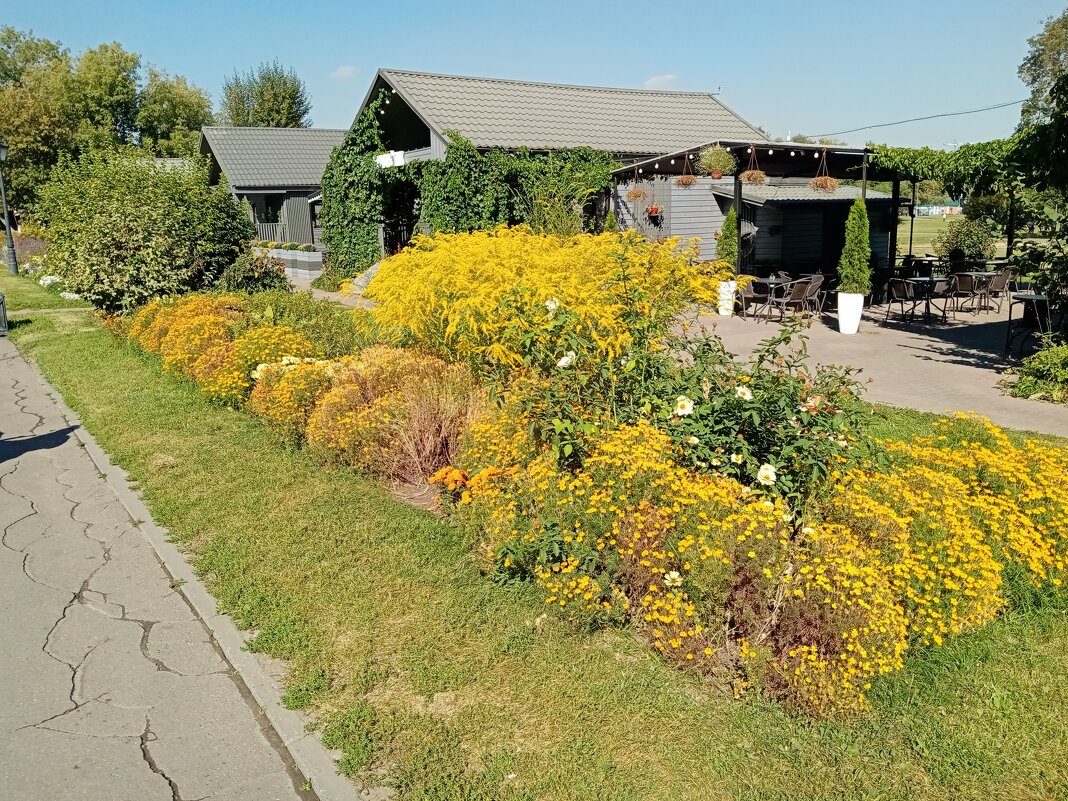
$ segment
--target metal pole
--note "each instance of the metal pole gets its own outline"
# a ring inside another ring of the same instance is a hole
[[[9,209],[6,200],[6,193],[3,180],[2,167],[0,167],[0,202],[3,206],[7,250],[6,257],[8,267],[11,275],[17,275],[18,271],[16,254],[14,246]]]
[[[913,238],[914,224],[916,209],[916,182],[912,181],[912,203],[910,211],[910,224],[909,247],[909,253],[913,255]]]
[[[892,183],[892,194],[891,213],[889,222],[890,226],[889,237],[889,266],[893,267],[896,261],[897,253],[898,228],[900,209],[900,178],[896,174]]]
[[[861,199],[866,201],[866,196],[868,181],[868,153],[864,152],[862,159],[862,176]]]
[[[1011,256],[1014,247],[1016,220],[1016,214],[1015,195],[1011,186],[1008,192],[1009,198],[1007,233],[1006,257]]]
[[[743,200],[742,183],[738,175],[734,174],[734,198],[733,202],[737,225],[737,240],[736,245],[737,249],[736,256],[735,271],[738,275],[742,274],[742,266],[743,256],[742,245],[743,217]]]

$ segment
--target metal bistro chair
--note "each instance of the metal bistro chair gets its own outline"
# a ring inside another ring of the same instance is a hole
[[[808,310],[809,303],[808,292],[812,279],[800,279],[781,286],[782,292],[781,296],[770,298],[771,307],[776,309],[780,314],[780,320],[784,319],[787,311],[796,310],[803,313]]]
[[[824,276],[822,274],[811,276],[808,280],[808,285],[807,290],[803,299],[805,310],[814,315],[819,315],[822,311],[824,299],[823,290]]]
[[[890,313],[894,304],[900,304],[902,317],[910,319],[914,317],[916,307],[920,304],[921,300],[915,297],[914,284],[904,278],[890,278],[888,285],[887,309],[885,321],[889,320]],[[905,308],[906,302],[911,305],[906,316]]]
[[[942,302],[941,310],[943,322],[947,321],[951,303],[954,304],[953,312],[955,317],[955,300],[958,289],[956,276],[951,275],[937,278],[931,287],[928,302],[938,310],[938,301]]]
[[[986,288],[987,297],[990,302],[996,303],[998,313],[1001,313],[1004,298],[1008,295],[1010,282],[1014,281],[1014,273],[1012,269],[1001,269],[989,282]]]
[[[755,307],[758,315],[760,309],[768,306],[771,294],[770,290],[763,292],[759,292],[754,288],[759,285],[767,289],[767,285],[754,281],[747,281],[742,287],[737,290],[737,295],[742,317],[746,317],[749,309]]]
[[[982,288],[973,276],[966,273],[955,272],[950,275],[955,279],[954,305],[955,311],[965,311],[965,305],[970,302],[972,304],[970,310],[974,314],[978,314],[981,300],[983,296]]]

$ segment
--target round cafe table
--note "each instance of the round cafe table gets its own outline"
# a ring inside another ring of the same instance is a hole
[[[1018,305],[1022,305],[1022,312],[1017,328],[1022,330],[1019,352],[1022,356],[1023,344],[1029,334],[1036,333],[1050,333],[1052,327],[1048,296],[1043,294],[1025,293],[1013,294],[1009,305],[1005,349],[1005,356],[1010,353],[1013,334],[1013,308]]]

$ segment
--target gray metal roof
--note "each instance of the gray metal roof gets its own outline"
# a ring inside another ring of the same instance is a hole
[[[347,131],[339,129],[305,128],[209,127],[201,129],[200,152],[213,157],[232,188],[261,188],[318,187],[333,148],[341,145]]]
[[[770,203],[825,201],[851,202],[861,196],[861,187],[851,185],[841,185],[832,193],[816,190],[810,187],[807,182],[784,182],[782,183],[767,183],[762,185],[743,183],[743,200],[758,205]],[[723,197],[733,198],[733,180],[712,184],[712,192]],[[869,189],[867,191],[867,200],[872,201],[892,200],[891,195]]]
[[[479,147],[550,149],[585,145],[619,154],[658,154],[690,146],[694,142],[721,139],[757,141],[766,137],[709,93],[626,89],[580,86],[434,74],[381,68],[378,73],[439,136],[455,129]]]

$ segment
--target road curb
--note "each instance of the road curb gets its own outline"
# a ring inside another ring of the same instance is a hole
[[[226,658],[237,672],[260,709],[320,801],[384,801],[392,796],[387,788],[360,789],[348,778],[339,774],[335,760],[322,744],[317,734],[308,732],[303,719],[296,711],[285,708],[281,703],[282,687],[265,670],[254,655],[245,649],[246,637],[230,617],[220,612],[216,601],[203,585],[179,548],[169,540],[167,530],[154,522],[152,515],[138,493],[130,487],[128,474],[113,462],[58,392],[44,377],[35,361],[22,353],[61,413],[72,426],[73,432],[138,527],[178,586],[179,590],[208,629]]]

